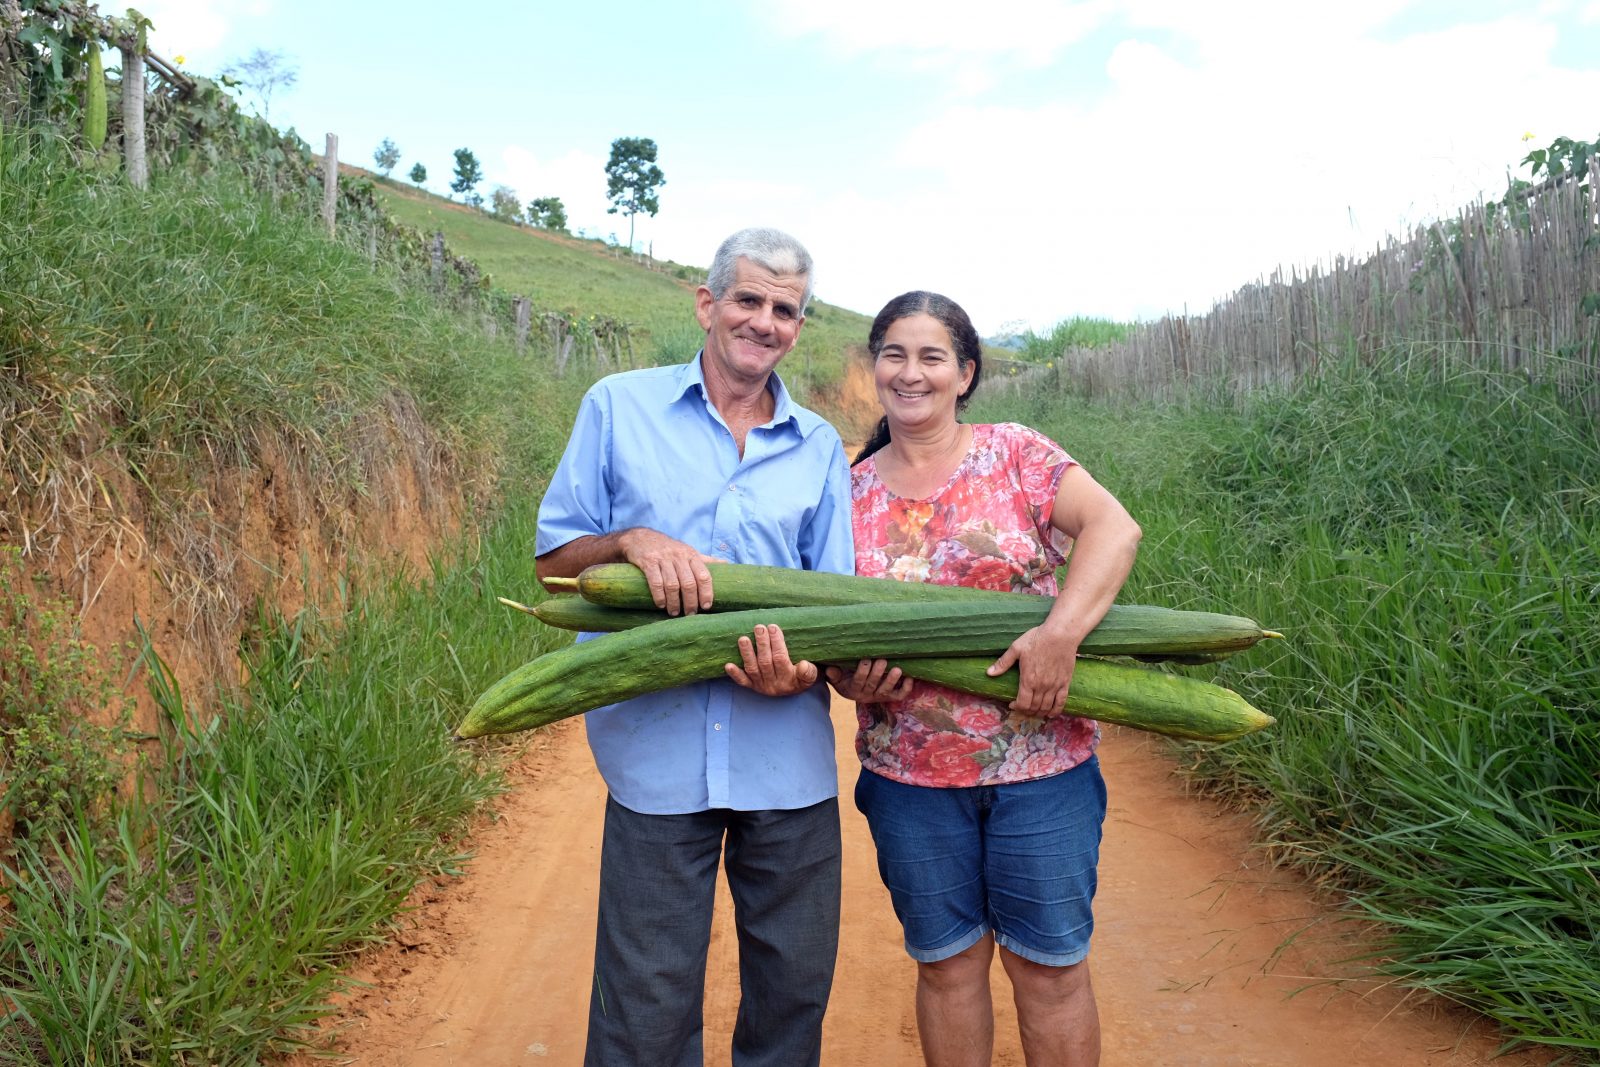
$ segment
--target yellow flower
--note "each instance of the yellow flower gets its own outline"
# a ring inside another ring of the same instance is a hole
[[[174,62],[179,65],[183,65],[186,61],[184,55],[180,54],[174,56]]]
[[[1535,139],[1535,134],[1530,131],[1522,133],[1521,140],[1525,142]]]

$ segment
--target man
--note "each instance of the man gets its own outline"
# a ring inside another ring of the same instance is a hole
[[[702,1003],[718,857],[722,855],[736,911],[742,994],[732,1045],[735,1066],[819,1064],[821,1025],[837,952],[840,854],[837,782],[828,693],[812,663],[791,664],[781,641],[762,628],[739,641],[745,669],[729,663],[729,679],[675,688],[590,712],[585,718],[591,749],[609,790],[603,839],[598,927],[586,1062],[591,1067],[687,1067],[702,1064]],[[811,259],[799,242],[773,229],[747,229],[725,240],[695,298],[695,316],[707,335],[700,355],[688,364],[615,374],[592,386],[541,506],[536,547],[538,577],[570,577],[594,563],[628,561],[642,568],[658,606],[677,616],[710,608],[714,592],[706,561],[721,560],[853,573],[847,466],[837,433],[820,417],[794,403],[773,370],[797,341],[812,290]]]

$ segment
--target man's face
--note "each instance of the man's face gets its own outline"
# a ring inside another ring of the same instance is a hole
[[[705,345],[705,371],[708,377],[721,377],[732,383],[747,385],[763,383],[778,362],[793,349],[804,320],[801,310],[807,277],[796,274],[775,274],[741,256],[736,262],[735,278],[721,299],[715,299],[708,288],[701,286],[696,293],[696,318],[707,333]]]

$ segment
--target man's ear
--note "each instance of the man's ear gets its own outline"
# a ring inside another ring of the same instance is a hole
[[[697,288],[695,298],[695,316],[702,330],[710,330],[711,314],[715,299],[708,287],[702,285]]]

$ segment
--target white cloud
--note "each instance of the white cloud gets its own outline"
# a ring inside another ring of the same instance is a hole
[[[216,48],[226,39],[231,28],[241,18],[254,18],[269,14],[273,8],[270,0],[142,0],[137,9],[152,21],[153,27],[151,43],[154,50],[166,56],[207,52]]]
[[[1043,68],[1104,22],[1115,6],[1113,0],[1011,0],[996,4],[976,4],[968,0],[878,0],[864,5],[857,0],[812,0],[804,5],[772,6],[761,9],[777,31],[792,37],[819,36],[830,49],[845,58],[870,57],[876,62],[925,78],[944,95],[968,99],[994,88],[1006,67]]]
[[[968,0],[885,0],[864,4],[856,0],[812,0],[806,4],[772,7],[769,16],[782,31],[795,35],[819,34],[835,49],[847,55],[871,52],[942,56],[978,54],[1012,58],[1034,66],[1047,62],[1063,47],[1082,38],[1100,22],[1113,6],[1106,0],[1012,0],[997,4],[975,4]]]
[[[483,196],[497,184],[503,184],[515,190],[524,204],[535,198],[554,196],[562,199],[572,230],[583,226],[592,230],[604,226],[614,230],[616,217],[605,215],[609,203],[603,195],[605,159],[579,150],[571,150],[551,160],[542,160],[532,152],[514,144],[504,150],[499,165],[487,165]]]
[[[1039,327],[1072,313],[1147,317],[1168,310],[1206,311],[1212,301],[1274,269],[1328,261],[1337,253],[1363,254],[1388,236],[1504,188],[1506,170],[1524,155],[1523,130],[1570,130],[1593,120],[1580,102],[1600,98],[1600,71],[1564,72],[1549,65],[1556,29],[1531,18],[1513,18],[1395,40],[1368,33],[1397,5],[1361,4],[1345,22],[1323,18],[1317,31],[1326,47],[1310,49],[1253,20],[1275,5],[1233,4],[1213,24],[1194,15],[1189,4],[1149,0],[1129,5],[1155,30],[1180,26],[1204,39],[1174,39],[1171,49],[1132,37],[1112,49],[1106,65],[1110,89],[1099,97],[1022,106],[954,106],[908,132],[887,156],[892,176],[818,205],[804,239],[814,241],[830,298],[870,313],[893,289],[947,286],[987,331],[1020,314]],[[1462,77],[1464,71],[1493,71],[1493,77]]]

